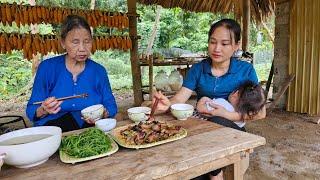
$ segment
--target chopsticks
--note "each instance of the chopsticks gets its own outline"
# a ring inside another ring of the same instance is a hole
[[[58,101],[68,100],[69,99],[80,98],[84,98],[88,97],[88,94],[86,93],[83,94],[70,96],[63,97],[61,98],[57,98]],[[34,102],[33,105],[38,105],[43,103],[45,101],[41,101],[37,102]]]
[[[156,108],[158,104],[160,99],[156,97],[155,98],[155,102],[152,107],[150,115],[148,119],[149,121],[152,117],[153,118],[155,111]]]

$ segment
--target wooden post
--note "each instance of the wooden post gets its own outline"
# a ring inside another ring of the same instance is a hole
[[[243,29],[242,40],[242,48],[244,51],[248,51],[249,42],[250,28],[250,0],[243,0],[243,24],[242,31]]]
[[[152,101],[153,93],[153,62],[154,60],[152,55],[150,55],[149,57],[148,55],[149,70],[149,100]]]
[[[135,106],[140,106],[143,100],[142,93],[142,87],[141,74],[140,63],[138,57],[138,52],[137,25],[137,21],[136,16],[134,16],[136,14],[136,0],[127,0],[128,9],[128,13],[132,15],[134,15],[133,16],[129,16],[129,34],[131,38],[132,42],[132,48],[130,51],[131,68],[132,72],[133,88],[134,98],[134,102]]]

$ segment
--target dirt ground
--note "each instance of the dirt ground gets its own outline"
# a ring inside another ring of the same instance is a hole
[[[245,180],[271,180],[275,179],[306,180],[320,180],[320,125],[316,123],[319,117],[311,117],[306,115],[293,113],[277,110],[267,114],[267,119],[247,123],[246,128],[248,132],[254,134],[262,136],[266,138],[267,144],[254,150],[250,157],[250,165],[245,175]],[[0,116],[5,115],[24,115],[24,111],[26,103],[26,97],[18,100],[4,101],[0,102]],[[133,98],[131,93],[116,92],[115,95],[120,113],[124,114],[128,108],[133,106]],[[12,127],[18,127],[22,125],[22,123],[19,125],[9,125]],[[194,105],[194,100],[189,102]]]

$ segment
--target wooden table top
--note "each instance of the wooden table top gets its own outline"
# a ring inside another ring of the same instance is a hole
[[[119,151],[111,156],[89,161],[75,164],[65,164],[60,161],[58,153],[54,154],[46,163],[29,169],[21,169],[5,165],[0,173],[0,179],[72,179],[86,179],[90,178],[97,179],[149,179],[160,178],[196,167],[202,166],[201,165],[236,153],[254,148],[265,144],[265,138],[233,129],[220,126],[212,122],[191,118],[185,121],[174,120],[173,116],[167,115],[156,116],[156,120],[167,120],[174,124],[179,125],[187,129],[188,133],[187,137],[177,141],[145,149],[127,149],[120,147]],[[130,121],[120,121],[116,126],[121,126],[130,123]]]

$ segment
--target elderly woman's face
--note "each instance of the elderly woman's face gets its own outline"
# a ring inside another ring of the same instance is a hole
[[[72,59],[76,61],[85,61],[89,56],[91,51],[92,45],[92,38],[90,34],[86,29],[82,28],[76,28],[70,31],[69,31],[66,37],[62,42],[62,47],[64,47],[67,53],[68,58]]]
[[[208,47],[208,53],[213,62],[221,63],[227,61],[229,61],[234,52],[234,51],[238,49],[238,43],[235,43],[235,41],[232,32],[230,31],[226,28],[222,26],[215,29],[215,30],[210,37]],[[233,37],[231,40],[231,36]]]

